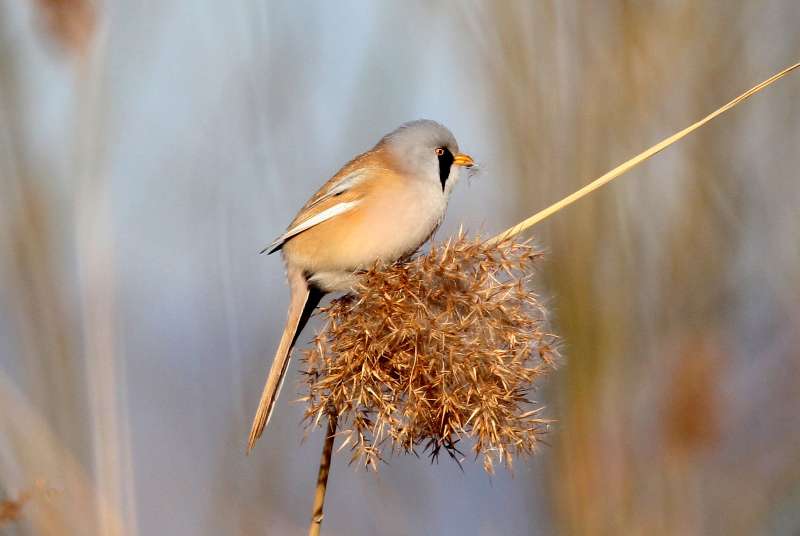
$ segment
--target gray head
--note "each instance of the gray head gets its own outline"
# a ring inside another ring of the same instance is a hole
[[[467,155],[459,153],[458,144],[454,136],[446,127],[432,120],[421,119],[405,123],[379,141],[378,147],[386,148],[406,173],[424,180],[431,180],[441,184],[442,192],[449,193],[458,176],[458,167],[473,167],[473,160]]]

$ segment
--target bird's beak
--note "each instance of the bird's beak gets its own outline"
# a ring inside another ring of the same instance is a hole
[[[469,168],[474,166],[474,162],[471,156],[463,153],[457,153],[454,158],[453,165],[461,166]]]

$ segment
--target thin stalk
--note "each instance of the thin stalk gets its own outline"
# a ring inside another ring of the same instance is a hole
[[[800,67],[800,63],[795,63],[745,92],[723,106],[693,124],[665,139],[613,169],[580,189],[487,241],[488,245],[494,245],[520,233],[575,202],[627,172],[679,140],[773,83]]]
[[[337,426],[337,417],[335,413],[329,413],[327,432],[322,452],[318,474],[317,483],[312,510],[311,522],[309,529],[309,536],[319,536],[321,524],[324,516],[323,510],[328,478],[330,470],[331,460],[335,435]]]

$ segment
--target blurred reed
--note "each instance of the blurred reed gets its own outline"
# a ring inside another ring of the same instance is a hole
[[[36,0],[39,22],[47,37],[53,40],[57,48],[80,57],[84,56],[90,52],[92,41],[97,32],[98,16],[98,0]]]
[[[130,445],[124,375],[118,368],[114,335],[116,329],[113,276],[114,272],[111,209],[102,169],[102,118],[103,42],[97,35],[96,13],[90,2],[40,2],[36,4],[46,38],[78,58],[71,66],[75,71],[75,117],[71,137],[74,214],[64,214],[44,185],[55,171],[41,166],[25,144],[25,124],[32,122],[22,93],[25,66],[6,53],[0,60],[0,112],[4,153],[0,159],[3,196],[0,201],[5,219],[0,236],[3,252],[2,283],[11,296],[13,329],[23,365],[24,391],[18,390],[5,370],[0,371],[2,406],[10,418],[4,419],[0,455],[3,493],[12,499],[15,491],[30,504],[16,512],[15,525],[24,533],[26,528],[41,535],[84,534],[122,535],[134,533],[136,528]],[[75,243],[76,281],[57,269],[69,253],[64,243]],[[68,287],[77,284],[80,316],[72,316]],[[57,491],[45,499],[32,491],[40,481]],[[61,224],[64,219],[76,225],[74,235]]]

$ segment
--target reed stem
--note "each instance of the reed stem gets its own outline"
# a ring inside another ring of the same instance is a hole
[[[322,452],[319,468],[317,483],[312,510],[311,522],[309,529],[309,536],[319,536],[321,524],[324,516],[323,511],[328,479],[330,468],[334,441],[337,425],[337,416],[334,412],[328,414],[328,422],[327,433]]]
[[[510,238],[524,231],[629,171],[643,162],[740,103],[800,67],[800,63],[795,63],[750,89],[703,118],[682,130],[672,135],[625,162],[573,193],[551,205],[487,241],[488,245],[494,245]]]

